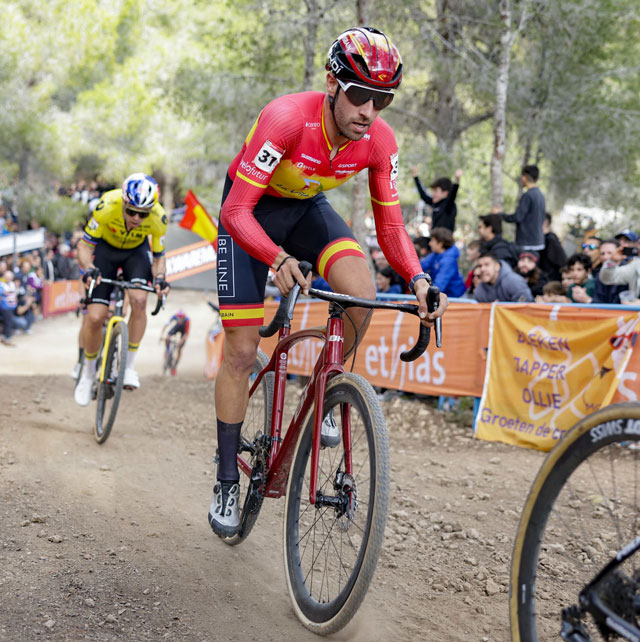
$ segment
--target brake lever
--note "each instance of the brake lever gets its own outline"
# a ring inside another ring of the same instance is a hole
[[[438,287],[431,285],[427,293],[427,308],[430,313],[435,311],[438,309],[440,300],[440,291]],[[442,345],[442,318],[438,317],[434,322],[434,328],[436,347],[441,349]]]

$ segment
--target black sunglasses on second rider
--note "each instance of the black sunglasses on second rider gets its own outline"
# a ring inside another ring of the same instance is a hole
[[[375,89],[370,87],[351,82],[346,83],[337,78],[336,79],[339,85],[346,95],[349,101],[355,106],[360,106],[366,104],[369,100],[373,100],[375,109],[379,111],[389,106],[394,98],[394,93],[392,89],[387,91]]]
[[[131,217],[138,216],[142,219],[146,218],[150,215],[151,211],[146,211],[144,212],[125,207],[125,213]]]

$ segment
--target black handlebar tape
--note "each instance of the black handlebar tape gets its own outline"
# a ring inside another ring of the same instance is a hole
[[[423,354],[427,347],[430,341],[430,327],[420,324],[419,336],[417,342],[411,349],[401,353],[400,355],[400,359],[405,362],[413,361]]]

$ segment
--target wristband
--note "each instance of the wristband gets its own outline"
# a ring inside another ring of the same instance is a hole
[[[415,293],[414,290],[415,282],[421,279],[425,279],[430,286],[431,284],[431,278],[428,274],[424,273],[419,273],[412,278],[409,283],[409,288],[411,292]]]
[[[288,255],[283,259],[279,265],[276,270],[277,273],[288,259],[294,259],[295,257],[291,255]]]

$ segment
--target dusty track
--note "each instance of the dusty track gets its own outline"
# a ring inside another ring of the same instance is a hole
[[[152,320],[139,357],[143,388],[124,395],[113,436],[101,447],[94,442],[91,431],[93,407],[81,408],[73,404],[71,371],[78,322],[72,315],[38,323],[32,336],[18,336],[18,348],[0,350],[0,640],[129,640],[247,641],[318,640],[298,624],[287,596],[281,550],[283,501],[266,501],[257,525],[247,542],[232,550],[211,534],[206,518],[213,478],[212,454],[215,448],[213,385],[202,377],[203,338],[212,316],[197,294],[173,291],[169,313],[182,304],[192,316],[195,325],[177,379],[158,377],[160,358],[157,336],[167,317]],[[507,618],[508,566],[518,515],[530,483],[543,457],[540,453],[475,441],[469,428],[448,423],[424,401],[396,399],[384,403],[392,445],[392,503],[384,549],[372,587],[356,619],[334,640],[508,641]]]

